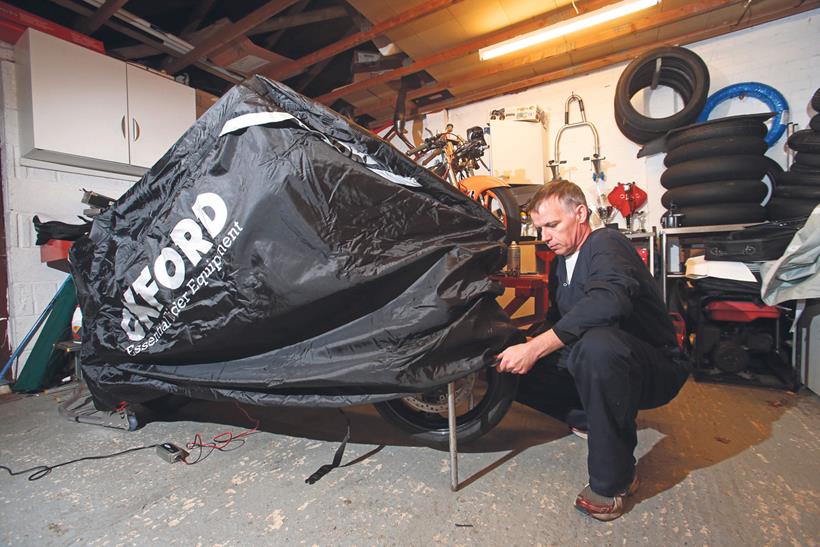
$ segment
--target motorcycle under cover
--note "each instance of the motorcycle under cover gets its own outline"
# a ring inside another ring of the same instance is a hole
[[[265,405],[337,406],[385,400],[430,389],[492,364],[495,355],[518,334],[495,300],[501,288],[488,277],[504,265],[504,228],[489,212],[372,134],[282,85],[256,76],[230,90],[179,139],[157,164],[105,212],[95,218],[89,235],[76,242],[71,252],[72,269],[83,314],[82,369],[98,408],[110,408],[122,402],[143,402],[166,394]]]

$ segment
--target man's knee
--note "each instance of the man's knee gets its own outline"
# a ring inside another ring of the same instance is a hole
[[[624,341],[625,332],[615,327],[596,327],[587,330],[579,340],[573,345],[570,355],[568,367],[574,377],[581,374],[591,379],[604,381],[621,372],[617,364],[628,359],[629,350]]]

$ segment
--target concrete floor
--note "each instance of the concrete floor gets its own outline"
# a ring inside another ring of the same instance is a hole
[[[157,543],[187,545],[737,545],[817,545],[820,540],[820,398],[808,392],[797,395],[779,391],[690,382],[670,406],[641,413],[638,455],[642,486],[623,518],[607,524],[591,520],[576,512],[571,503],[586,481],[586,442],[566,432],[565,425],[517,403],[498,428],[466,449],[460,458],[461,490],[449,491],[448,453],[417,446],[381,420],[371,406],[351,408],[352,440],[343,461],[356,463],[335,470],[313,486],[303,480],[331,458],[344,431],[344,419],[336,410],[246,408],[264,429],[234,451],[215,453],[196,466],[164,463],[152,450],[58,469],[36,483],[0,472],[0,545],[144,545]],[[3,401],[0,407],[0,463],[17,469],[165,441],[183,444],[199,432],[210,437],[227,429],[241,431],[247,420],[235,406],[197,402],[185,408],[176,421],[153,421],[134,433],[67,422],[57,414],[57,400],[67,395],[63,392]]]

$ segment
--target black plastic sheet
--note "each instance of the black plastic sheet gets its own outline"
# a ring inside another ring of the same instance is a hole
[[[232,400],[261,405],[335,406],[384,400],[432,388],[491,364],[495,355],[518,334],[494,299],[502,289],[488,278],[504,264],[504,227],[483,208],[367,131],[281,85],[257,76],[232,89],[192,126],[152,169],[110,208],[95,218],[89,236],[76,242],[70,257],[83,315],[82,369],[98,407],[109,408],[123,402],[143,402],[168,393],[203,399]]]

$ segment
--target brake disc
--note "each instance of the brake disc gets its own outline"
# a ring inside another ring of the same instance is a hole
[[[402,398],[402,401],[413,409],[423,412],[434,413],[443,413],[448,410],[447,393],[447,384],[431,391]],[[475,386],[476,380],[478,374],[477,372],[455,381],[456,385],[456,389],[455,404],[457,405],[465,401],[471,394]]]

